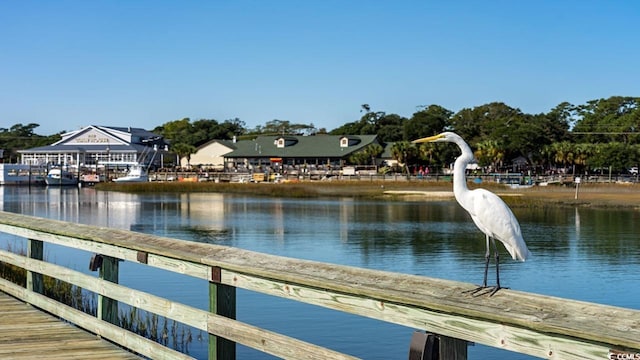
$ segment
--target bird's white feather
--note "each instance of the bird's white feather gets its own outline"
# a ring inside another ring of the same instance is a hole
[[[516,218],[510,209],[498,195],[484,189],[477,189],[468,192],[463,207],[468,211],[477,227],[485,234],[503,243],[505,247],[514,260],[519,260],[524,261],[531,255],[523,239],[520,227]]]

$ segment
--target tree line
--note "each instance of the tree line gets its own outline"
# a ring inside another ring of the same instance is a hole
[[[170,150],[182,157],[189,157],[200,146],[212,140],[249,139],[259,135],[300,135],[319,136],[323,134],[340,135],[377,135],[381,144],[393,143],[391,150],[394,157],[403,164],[418,164],[436,167],[445,166],[453,161],[458,154],[457,148],[443,144],[412,144],[411,140],[452,130],[464,138],[473,149],[480,166],[501,170],[518,158],[525,159],[531,169],[562,167],[579,172],[601,168],[609,168],[621,172],[640,163],[640,97],[613,96],[605,99],[592,100],[580,105],[563,102],[546,113],[528,114],[501,102],[494,102],[454,112],[438,105],[420,106],[410,118],[373,110],[369,104],[362,104],[361,118],[329,131],[307,124],[275,119],[250,129],[238,118],[221,121],[210,119],[191,120],[187,118],[166,122],[150,131],[163,136],[171,145]],[[5,150],[4,159],[11,161],[17,156],[15,150],[48,144],[60,139],[60,134],[41,136],[34,133],[37,124],[16,125],[8,129],[0,128],[0,148]],[[373,146],[353,155],[349,160],[355,164],[371,164],[383,151],[383,146]]]

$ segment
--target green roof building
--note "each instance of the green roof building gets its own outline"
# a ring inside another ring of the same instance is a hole
[[[285,166],[312,165],[318,165],[334,167],[340,167],[347,163],[349,156],[372,144],[380,144],[376,135],[324,135],[302,136],[281,135],[279,136],[259,136],[252,140],[244,140],[233,143],[233,150],[224,155],[227,167],[238,166],[280,165]]]

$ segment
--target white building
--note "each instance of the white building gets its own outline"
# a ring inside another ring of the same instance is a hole
[[[62,134],[62,139],[50,145],[18,151],[21,155],[21,163],[27,165],[56,165],[74,168],[96,168],[99,164],[127,163],[136,162],[146,164],[153,158],[158,161],[153,155],[158,151],[164,151],[165,145],[162,137],[140,128],[103,126],[90,125],[81,129]]]

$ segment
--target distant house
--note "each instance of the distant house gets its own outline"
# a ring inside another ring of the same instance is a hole
[[[180,159],[180,166],[185,167],[188,165],[208,168],[212,168],[216,170],[223,170],[225,162],[225,155],[236,149],[236,140],[212,140],[203,145],[198,148],[196,153],[191,155],[189,159],[185,157]]]
[[[528,161],[524,156],[518,156],[512,160],[512,165],[511,163],[514,172],[520,171],[526,168],[529,162]]]
[[[351,155],[372,144],[379,144],[378,140],[376,135],[325,135],[303,136],[281,135],[279,136],[259,136],[252,140],[239,141],[233,144],[234,150],[224,155],[227,168],[263,166],[296,166],[303,165],[324,166],[338,168],[343,166]]]
[[[64,133],[61,140],[50,145],[17,151],[21,156],[21,163],[28,165],[59,165],[77,168],[81,167],[94,168],[101,163],[131,163],[136,162],[145,163],[149,161],[157,151],[164,151],[165,143],[161,136],[140,128],[103,126],[90,125],[78,130]]]

